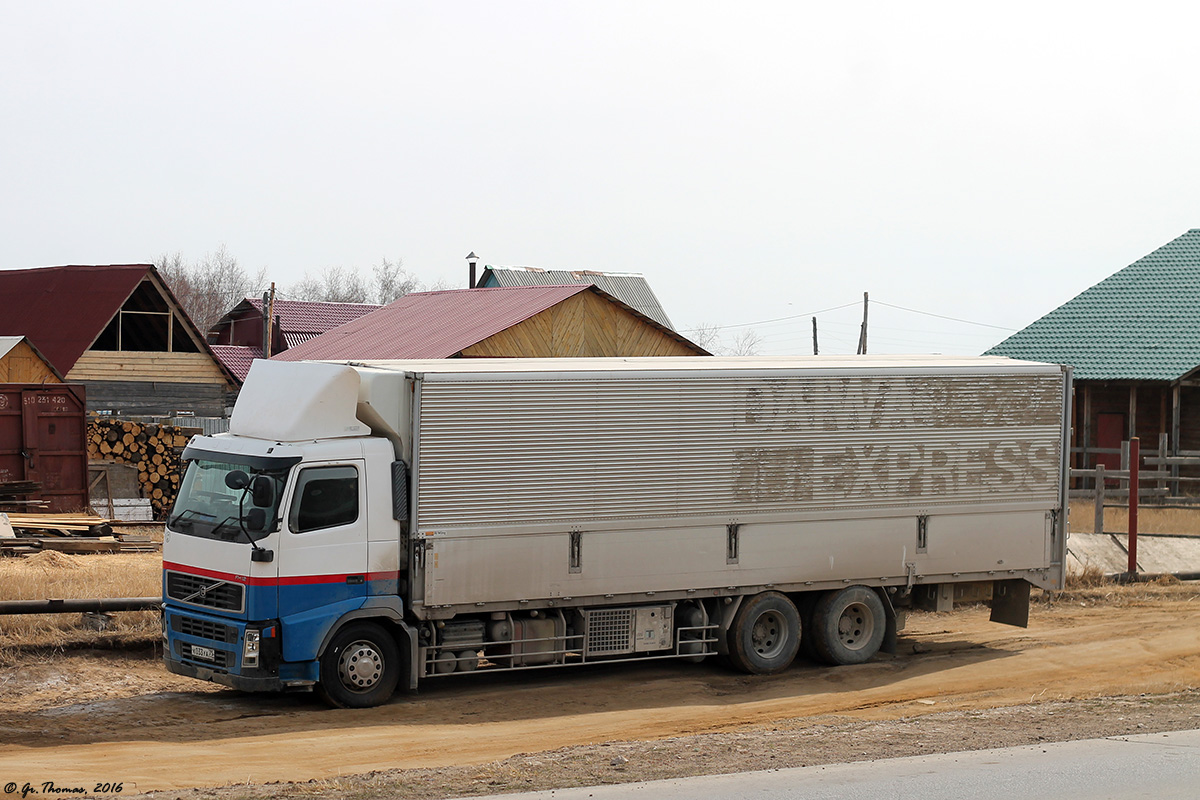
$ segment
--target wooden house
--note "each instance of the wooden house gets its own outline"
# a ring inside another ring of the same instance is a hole
[[[171,416],[224,417],[229,393],[237,386],[233,377],[216,359],[209,346],[152,265],[143,265],[70,266],[0,271],[0,295],[5,301],[5,312],[0,321],[0,334],[27,337],[66,381],[86,386],[88,412],[115,416]]]
[[[448,290],[409,294],[386,306],[273,357],[281,360],[406,359],[469,357],[571,357],[709,355],[703,348],[589,283],[572,285]]]
[[[26,336],[0,336],[0,383],[40,384],[47,383],[63,383],[63,376],[41,353]]]
[[[273,316],[270,329],[270,354],[277,354],[380,308],[378,304],[368,304],[286,300],[276,299],[271,305]],[[242,383],[253,359],[263,357],[263,341],[266,328],[262,299],[247,297],[227,313],[208,331],[207,338],[219,361]]]
[[[1073,365],[1074,369],[1074,465],[1087,470],[1101,463],[1108,469],[1119,468],[1120,443],[1137,435],[1143,454],[1162,448],[1170,457],[1200,451],[1200,229],[1192,229],[1089,289],[989,350],[988,354]]]

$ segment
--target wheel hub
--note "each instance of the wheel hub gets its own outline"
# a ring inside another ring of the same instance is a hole
[[[761,615],[755,622],[751,631],[751,642],[755,651],[761,656],[768,659],[776,656],[784,649],[786,642],[785,632],[786,626],[781,615],[772,610]]]
[[[849,650],[857,650],[866,645],[873,633],[874,629],[873,617],[865,606],[859,603],[853,603],[843,611],[838,620],[838,636],[843,645]]]
[[[383,657],[369,642],[355,642],[344,649],[338,661],[339,675],[343,684],[349,688],[359,691],[369,690],[379,681],[383,673]]]

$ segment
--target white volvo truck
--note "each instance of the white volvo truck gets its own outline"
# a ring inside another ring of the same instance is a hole
[[[787,668],[799,654],[831,664],[859,664],[893,643],[905,609],[973,586],[990,590],[994,621],[1026,625],[1030,587],[1060,588],[1064,572],[1070,369],[992,357],[866,357],[537,359],[332,363],[255,361],[236,405],[229,433],[193,438],[183,455],[189,463],[163,542],[165,662],[171,671],[245,690],[312,689],[337,706],[368,707],[439,676],[641,659],[697,659],[720,654],[741,671],[770,674]]]

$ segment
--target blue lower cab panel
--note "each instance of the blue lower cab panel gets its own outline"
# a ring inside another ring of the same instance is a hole
[[[281,617],[283,634],[282,641],[282,658],[287,662],[302,662],[316,659],[319,655],[321,645],[336,622],[344,615],[362,608],[365,602],[364,596],[340,601]],[[287,605],[281,604],[281,608],[286,609]]]
[[[183,662],[195,664],[223,672],[238,672],[244,643],[244,634],[247,624],[244,620],[207,614],[192,608],[180,609],[167,605],[164,612],[167,641],[167,657]]]
[[[280,688],[269,685],[280,681],[281,627],[277,621],[271,620],[248,623],[240,619],[205,613],[189,607],[181,608],[168,604],[163,611],[166,636],[165,659],[171,671],[242,688],[251,688],[232,682],[228,678],[240,677],[248,680],[257,688]],[[261,631],[257,664],[244,664],[245,634],[248,627]],[[300,674],[301,670],[291,669],[295,673]]]

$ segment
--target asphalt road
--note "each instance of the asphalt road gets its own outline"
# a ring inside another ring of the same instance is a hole
[[[473,800],[525,800],[794,800],[962,800],[1011,800],[1015,797],[1085,798],[1089,800],[1115,800],[1123,798],[1188,799],[1200,797],[1200,729],[1040,745],[694,778],[505,795]]]

